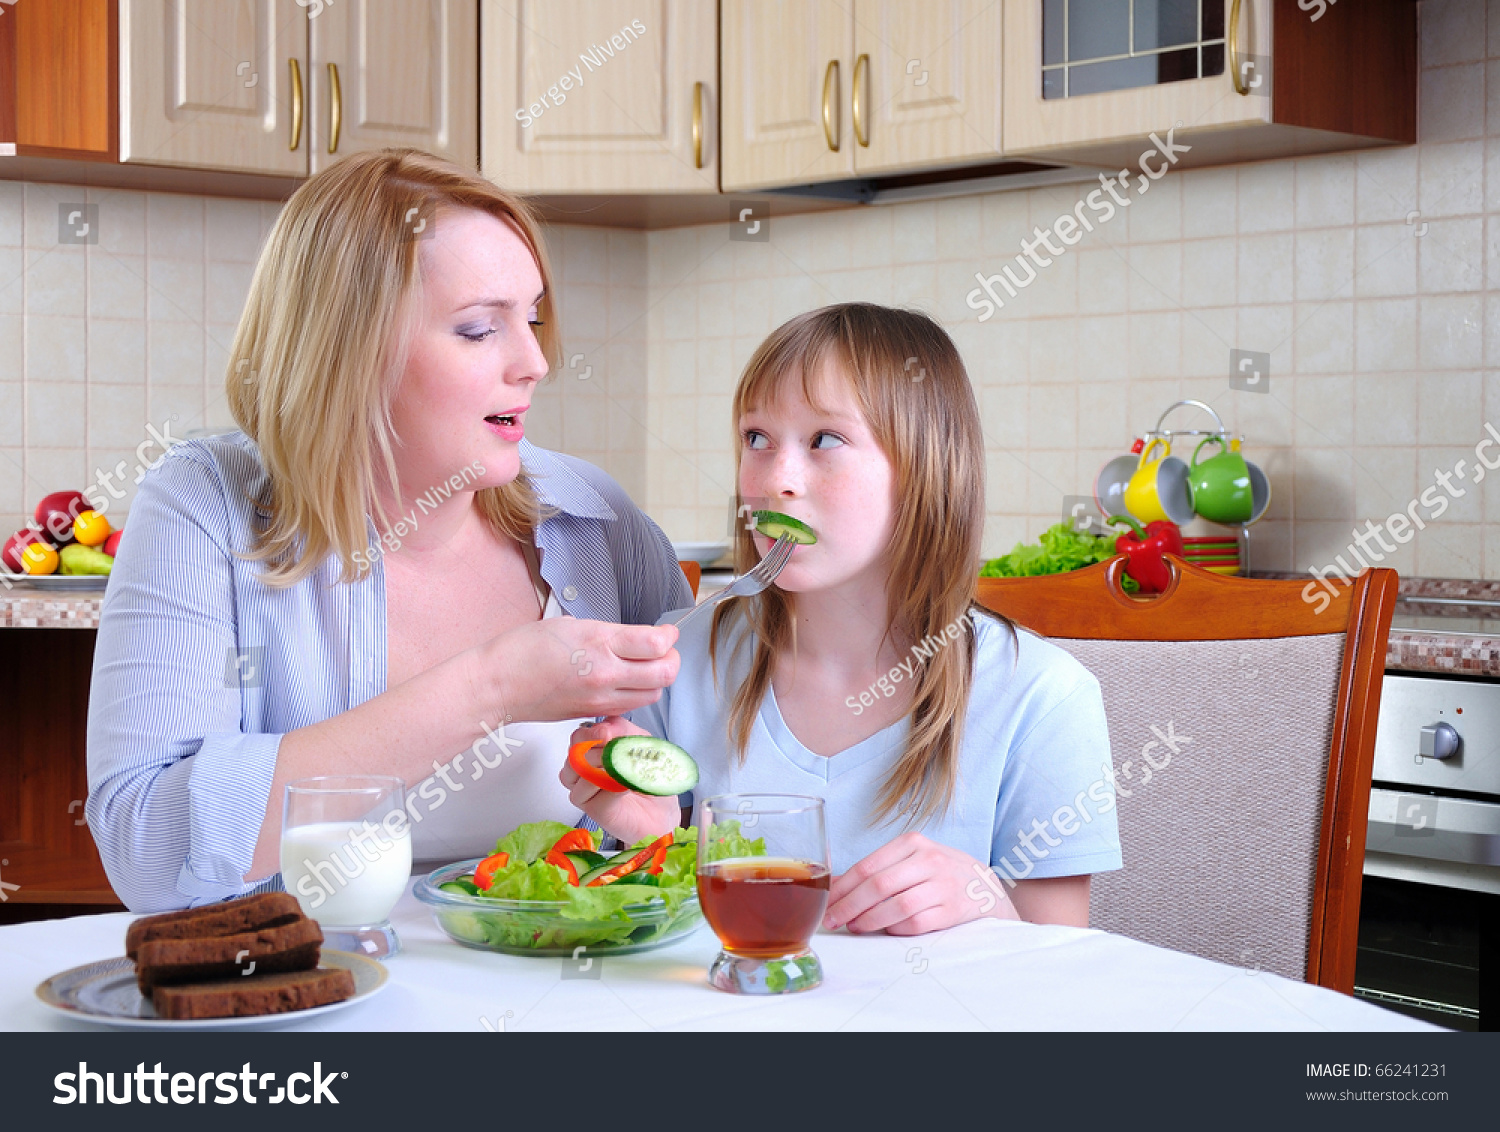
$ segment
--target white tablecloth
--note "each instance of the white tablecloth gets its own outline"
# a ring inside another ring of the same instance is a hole
[[[719,945],[706,926],[676,944],[641,954],[596,959],[590,972],[571,959],[514,957],[462,948],[448,940],[408,890],[392,917],[405,948],[388,962],[389,983],[369,1000],[285,1028],[312,1030],[598,1031],[665,1029],[804,1030],[1431,1030],[1435,1027],[1331,991],[1209,961],[1094,930],[986,920],[916,938],[820,933],[813,942],[826,974],[822,988],[773,998],[743,998],[715,991],[704,978]],[[119,913],[0,927],[0,1030],[96,1030],[44,1007],[33,993],[37,983],[67,968],[123,954],[124,933],[132,915]]]

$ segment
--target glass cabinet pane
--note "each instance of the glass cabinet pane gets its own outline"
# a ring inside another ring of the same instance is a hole
[[[1213,76],[1224,73],[1224,0],[1043,0],[1043,99],[1066,98]]]

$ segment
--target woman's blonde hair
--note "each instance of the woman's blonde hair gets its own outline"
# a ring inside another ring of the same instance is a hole
[[[852,388],[866,422],[893,467],[896,490],[885,634],[899,650],[915,644],[922,662],[915,684],[910,732],[905,751],[883,785],[873,816],[878,820],[902,815],[916,825],[948,808],[954,794],[975,649],[975,614],[995,615],[976,603],[977,582],[984,515],[984,445],[979,415],[967,373],[951,338],[927,315],[852,302],[805,313],[783,324],[756,350],[739,381],[733,403],[736,438],[736,484],[743,446],[737,434],[743,414],[779,401],[799,379],[803,397],[816,409],[819,373],[841,372]],[[783,649],[795,649],[794,596],[771,586],[755,597],[727,599],[714,613],[709,652],[716,684],[718,635],[737,617],[746,618],[756,640],[748,676],[733,696],[729,735],[739,760],[745,760],[749,737]],[[736,532],[736,572],[747,572],[760,559],[747,524]],[[750,501],[751,506],[776,506],[775,501]],[[940,636],[945,646],[930,646]]]
[[[257,531],[253,550],[244,557],[269,562],[262,579],[270,586],[293,586],[333,554],[342,562],[341,582],[355,581],[368,565],[368,514],[382,532],[390,526],[377,492],[387,489],[400,499],[391,408],[422,306],[419,248],[448,211],[461,209],[481,210],[508,224],[534,256],[545,289],[537,337],[550,365],[555,368],[558,340],[549,267],[537,220],[524,202],[471,171],[415,149],[397,148],[351,154],[301,185],[283,208],[257,263],[226,370],[226,397],[236,422],[257,445],[270,482],[269,498],[256,501],[267,522]],[[519,540],[543,518],[534,488],[524,472],[509,484],[476,492],[478,510],[498,533]]]

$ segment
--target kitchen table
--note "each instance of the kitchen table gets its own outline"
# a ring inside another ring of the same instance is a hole
[[[389,983],[369,1000],[298,1023],[287,1018],[287,1030],[599,1031],[672,1029],[809,1030],[1434,1030],[1422,1022],[1332,991],[1179,953],[1100,931],[986,920],[919,937],[820,933],[813,942],[825,969],[825,985],[812,991],[772,998],[741,998],[712,990],[704,980],[718,943],[706,925],[673,945],[636,955],[581,959],[516,957],[462,948],[445,937],[408,888],[392,917],[405,951],[388,961]],[[114,913],[0,927],[0,1028],[11,1030],[95,1030],[99,1027],[59,1015],[36,1000],[34,989],[43,979],[73,966],[122,954],[128,913]]]

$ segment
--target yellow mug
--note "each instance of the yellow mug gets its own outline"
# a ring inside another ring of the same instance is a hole
[[[1170,455],[1170,442],[1159,436],[1151,440],[1141,454],[1137,469],[1131,476],[1123,494],[1125,504],[1130,514],[1143,523],[1167,520],[1182,526],[1192,518],[1193,513],[1189,482],[1189,467],[1180,459]],[[1153,457],[1159,445],[1163,451]]]

